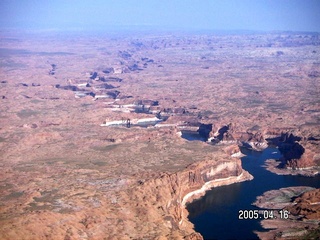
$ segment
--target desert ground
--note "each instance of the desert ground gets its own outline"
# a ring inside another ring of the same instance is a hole
[[[236,34],[152,32],[136,33],[108,32],[101,33],[79,32],[0,32],[0,239],[203,239],[188,220],[185,204],[212,187],[251,179],[250,173],[243,170],[239,159],[240,147],[247,147],[260,150],[271,144],[278,146],[284,157],[269,166],[272,171],[284,171],[288,174],[316,175],[320,170],[320,35],[316,33],[285,32]],[[181,137],[182,131],[198,132],[206,141],[189,141]]]

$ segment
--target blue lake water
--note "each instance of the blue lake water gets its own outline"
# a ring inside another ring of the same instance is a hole
[[[200,135],[197,131],[185,130],[181,130],[182,135],[180,136],[183,138],[189,141],[206,141],[206,139]]]
[[[242,157],[242,165],[244,169],[248,171],[254,176],[253,180],[215,188],[207,192],[205,196],[187,205],[189,213],[189,219],[195,226],[195,230],[200,233],[206,239],[258,239],[256,234],[252,232],[256,230],[263,231],[259,223],[261,220],[238,220],[239,210],[249,210],[260,209],[251,205],[255,201],[257,196],[261,195],[266,191],[293,186],[308,186],[320,188],[320,176],[313,177],[309,177],[285,175],[277,175],[268,171],[263,167],[265,160],[273,158],[278,159],[281,155],[277,148],[269,147],[262,152],[257,152],[244,149],[243,152],[248,156]]]

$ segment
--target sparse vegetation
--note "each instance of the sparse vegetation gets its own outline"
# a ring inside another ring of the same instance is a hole
[[[17,114],[17,116],[23,119],[26,118],[30,118],[28,117],[34,116],[40,113],[38,112],[40,111],[37,111],[29,109],[24,109],[20,111]]]
[[[319,240],[320,238],[320,226],[314,229],[308,230],[307,229],[307,233],[300,238],[298,239],[305,240]]]

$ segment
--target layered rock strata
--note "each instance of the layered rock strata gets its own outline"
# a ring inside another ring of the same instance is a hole
[[[157,227],[160,232],[161,229],[161,235],[169,239],[175,236],[183,236],[187,239],[202,239],[201,235],[194,233],[193,226],[187,219],[188,213],[185,207],[187,203],[205,194],[205,192],[213,187],[221,186],[252,179],[253,177],[246,171],[242,169],[240,159],[229,160],[220,160],[222,161],[208,160],[191,165],[181,172],[170,174],[164,174],[158,178],[150,180],[133,189],[129,193],[135,201],[137,208],[153,209],[152,212],[146,212],[145,221],[152,223],[160,223]],[[146,207],[147,205],[151,207]]]
[[[268,170],[281,174],[288,174],[315,175],[319,173],[320,159],[319,137],[316,132],[312,133],[306,133],[298,129],[292,129],[278,128],[261,130],[247,129],[243,129],[239,126],[231,123],[220,127],[216,127],[212,124],[202,124],[199,129],[199,133],[202,134],[206,131],[206,136],[208,136],[208,142],[215,144],[237,144],[242,147],[248,148],[253,150],[260,151],[264,149],[269,145],[277,146],[282,155],[282,158],[267,162],[267,166]]]
[[[276,136],[272,137],[268,139],[269,143],[276,145],[283,156],[282,158],[278,159],[278,161],[271,160],[267,161],[267,166],[268,170],[278,174],[291,174],[296,175],[298,174],[311,176],[315,175],[319,173],[320,160],[319,139],[312,136],[303,136],[301,132],[297,134],[290,131],[286,132],[282,132]]]
[[[33,193],[32,188],[28,191],[7,195],[7,201],[21,198],[20,202],[27,197],[26,202],[21,206],[14,206],[16,214],[12,215],[9,205],[5,208],[0,231],[1,239],[104,239],[107,235],[108,239],[195,239],[202,239],[201,235],[195,232],[191,223],[187,219],[188,213],[185,207],[186,203],[204,194],[206,190],[214,187],[252,179],[251,175],[242,169],[240,160],[220,153],[219,158],[201,161],[190,165],[183,170],[171,173],[160,173],[156,176],[147,177],[136,182],[123,179],[118,179],[113,183],[114,187],[110,191],[105,189],[108,184],[106,179],[101,183],[85,183],[81,189],[69,189],[68,195],[64,197],[65,192],[63,189],[57,190],[47,190],[40,193]],[[93,174],[89,171],[78,171],[78,175],[83,179],[83,174]],[[30,200],[32,204],[27,204]]]

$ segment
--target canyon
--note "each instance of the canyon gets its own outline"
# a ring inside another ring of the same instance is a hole
[[[284,158],[267,161],[267,169],[282,174],[314,175],[319,173],[320,157],[320,88],[319,35],[315,33],[277,33],[229,35],[178,33],[110,33],[88,34],[84,32],[65,33],[1,32],[0,65],[0,168],[2,173],[0,177],[0,239],[71,239],[203,239],[194,229],[185,206],[194,199],[204,195],[210,188],[252,179],[251,175],[241,167],[241,147],[261,151],[269,145],[277,146]],[[185,130],[200,135],[203,141],[189,141],[181,137]]]

